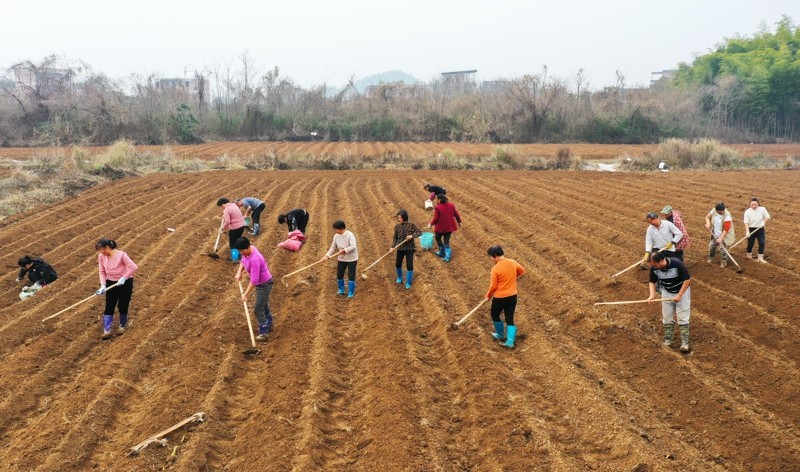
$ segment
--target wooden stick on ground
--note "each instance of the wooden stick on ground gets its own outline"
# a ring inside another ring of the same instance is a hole
[[[618,305],[629,304],[646,303],[649,301],[645,299],[645,300],[624,301],[610,302],[602,302],[594,303],[594,306],[601,305]],[[652,302],[667,301],[671,301],[674,299],[668,299],[662,298],[660,299],[653,299]]]
[[[144,441],[138,444],[132,448],[128,455],[136,456],[151,443],[160,441],[162,437],[190,423],[203,423],[206,419],[204,412],[198,412],[180,422],[175,425],[152,436],[151,436]]]

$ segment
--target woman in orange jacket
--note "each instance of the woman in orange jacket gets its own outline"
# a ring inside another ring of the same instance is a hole
[[[495,261],[491,273],[491,283],[486,296],[487,300],[492,299],[491,314],[495,329],[494,338],[501,342],[503,347],[513,349],[516,336],[516,327],[514,321],[514,314],[517,302],[517,279],[524,274],[525,269],[514,260],[505,258],[503,248],[498,244],[487,249],[487,254]],[[504,313],[507,327],[507,332],[500,318],[500,313]]]

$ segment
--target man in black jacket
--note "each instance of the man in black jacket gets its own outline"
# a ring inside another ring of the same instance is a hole
[[[20,270],[15,282],[19,283],[27,273],[28,279],[32,282],[32,286],[27,286],[23,288],[19,298],[23,300],[34,295],[43,287],[54,282],[57,278],[56,270],[41,258],[33,258],[26,255],[19,259],[18,263]]]

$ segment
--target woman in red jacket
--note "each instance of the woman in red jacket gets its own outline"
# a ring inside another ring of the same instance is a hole
[[[453,203],[450,203],[445,194],[440,194],[436,196],[437,204],[434,210],[434,217],[427,227],[435,226],[435,237],[438,248],[437,256],[442,257],[445,262],[449,262],[452,254],[450,244],[451,235],[462,225],[461,218]]]

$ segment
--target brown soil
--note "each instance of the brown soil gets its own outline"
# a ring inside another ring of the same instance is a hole
[[[790,170],[639,175],[543,172],[212,172],[127,179],[95,187],[74,199],[0,222],[4,274],[0,282],[0,459],[8,470],[474,470],[725,470],[748,471],[795,470],[800,462],[800,328],[797,229],[798,176]],[[361,270],[388,250],[395,210],[405,207],[420,227],[427,223],[421,184],[428,179],[447,187],[464,220],[464,227],[453,236],[454,260],[447,265],[429,252],[418,252],[416,284],[410,292],[395,285],[391,256],[372,269],[351,302],[336,295],[333,262],[291,278],[289,289],[277,282],[270,301],[276,315],[275,331],[261,353],[249,359],[240,352],[250,345],[232,265],[208,257],[219,221],[215,198],[256,195],[267,201],[263,234],[255,239],[277,278],[321,257],[330,242],[332,221],[343,218],[359,240]],[[646,212],[667,204],[681,210],[694,240],[686,259],[693,278],[692,355],[661,347],[660,306],[635,305],[596,309],[593,302],[647,298],[646,273],[635,269],[612,285],[610,276],[642,256]],[[93,243],[100,236],[114,237],[139,265],[129,332],[108,342],[99,342],[101,299],[93,300],[44,324],[41,320],[92,293],[98,283]],[[768,233],[768,266],[743,258],[743,245],[733,251],[744,272],[705,263],[704,215],[716,201],[727,201],[741,232],[741,214],[751,195],[758,195],[774,217]],[[518,349],[505,351],[492,342],[486,305],[457,332],[447,327],[483,299],[492,265],[485,248],[498,243],[529,271],[520,284]],[[43,255],[60,273],[59,281],[25,302],[18,301],[14,261],[23,254]],[[310,210],[309,243],[297,254],[274,248],[286,233],[275,221],[276,212],[300,205]],[[170,434],[168,448],[152,445],[136,458],[125,456],[133,445],[200,410],[208,414],[208,422]],[[177,444],[175,462],[167,459]]]
[[[411,157],[421,157],[434,156],[447,148],[464,157],[490,156],[498,145],[448,142],[428,142],[424,143],[402,142],[357,143],[353,142],[278,142],[213,142],[197,145],[180,145],[167,147],[178,156],[210,159],[227,154],[231,156],[245,156],[273,152],[279,157],[300,153],[305,153],[317,156],[325,155],[363,157],[381,157],[387,155]],[[566,143],[564,144],[514,144],[514,148],[523,156],[554,157],[560,149],[567,148],[576,156],[586,160],[606,160],[626,155],[637,156],[655,151],[658,145],[625,145]],[[800,144],[730,144],[733,148],[741,150],[747,155],[762,153],[777,158],[800,155]],[[50,148],[0,148],[0,159],[27,159],[39,152],[47,152]],[[168,148],[164,146],[136,146],[141,151],[161,152]],[[98,153],[105,151],[106,147],[88,147],[89,152]]]

